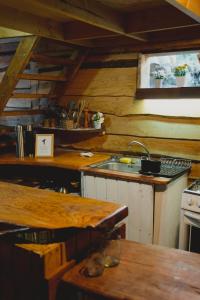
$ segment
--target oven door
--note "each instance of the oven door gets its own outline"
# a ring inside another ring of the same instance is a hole
[[[179,236],[179,248],[184,250],[188,250],[188,251],[200,253],[200,214],[185,210],[182,210],[181,213],[180,233]]]

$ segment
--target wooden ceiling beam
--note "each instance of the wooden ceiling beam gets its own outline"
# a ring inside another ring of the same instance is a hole
[[[194,20],[198,22],[200,22],[200,1],[198,0],[164,0],[168,3],[175,7],[179,10],[184,13],[188,16],[192,18]]]
[[[31,34],[56,40],[66,42],[64,35],[63,24],[52,20],[43,18],[38,16],[23,12],[13,8],[4,6],[0,4],[0,26],[15,30],[24,32],[26,34]],[[92,43],[89,41],[76,41],[70,43],[73,44],[80,45],[87,47],[93,47]]]
[[[18,10],[2,5],[0,5],[0,26],[3,26],[9,28],[44,37],[60,40],[64,41],[64,35],[63,33],[61,24],[57,22],[53,21],[49,19],[45,19],[37,16],[22,12],[22,11]]]
[[[77,21],[72,21],[74,22],[69,22],[65,24],[64,29],[64,31],[65,39],[69,41],[84,40],[92,39],[96,38],[100,38],[114,36],[120,35],[119,34],[100,28],[93,26],[92,25]]]
[[[50,19],[54,15],[60,16],[61,20],[65,19],[63,18],[76,20],[100,28],[119,34],[130,37],[130,38],[142,41],[146,40],[142,37],[138,36],[131,33],[126,33],[123,25],[125,15],[122,14],[94,0],[88,3],[88,1],[72,0],[29,0],[29,8],[33,7],[35,11],[36,7],[40,11],[44,10],[46,14],[48,13]],[[9,0],[9,6],[16,7],[16,0]]]
[[[0,26],[0,39],[5,38],[21,37],[28,36],[32,34],[24,32],[11,29],[3,27]]]

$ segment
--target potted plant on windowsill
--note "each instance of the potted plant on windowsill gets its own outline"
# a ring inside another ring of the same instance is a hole
[[[176,67],[175,67],[174,71],[174,75],[176,78],[176,86],[179,87],[184,87],[186,83],[186,74],[188,70],[188,65],[186,64],[182,64],[184,65],[180,65]]]
[[[155,70],[153,73],[154,79],[155,88],[161,88],[163,83],[163,79],[165,78],[165,74],[164,70],[160,69],[159,70]]]
[[[94,128],[99,129],[101,129],[101,125],[104,121],[103,113],[99,112],[96,112],[96,113],[92,115],[92,119]]]

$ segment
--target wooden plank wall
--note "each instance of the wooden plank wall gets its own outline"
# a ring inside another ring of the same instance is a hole
[[[186,158],[194,160],[200,160],[200,99],[159,100],[140,100],[134,99],[136,88],[138,66],[138,54],[132,53],[114,53],[116,54],[96,55],[90,56],[74,80],[70,85],[66,95],[62,97],[60,104],[64,106],[70,100],[75,100],[86,99],[89,103],[89,109],[91,112],[98,111],[104,112],[106,135],[93,137],[84,141],[72,144],[68,140],[67,145],[77,149],[82,149],[115,152],[141,152],[141,148],[134,146],[132,149],[128,148],[128,143],[133,140],[137,140],[144,143],[153,155],[166,155]],[[196,171],[199,168],[195,166]]]

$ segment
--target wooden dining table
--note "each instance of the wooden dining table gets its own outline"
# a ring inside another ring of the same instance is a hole
[[[118,266],[110,268],[105,268],[103,274],[97,277],[86,277],[80,270],[87,264],[85,260],[78,264],[63,276],[59,292],[62,300],[66,299],[69,294],[75,297],[79,294],[80,299],[85,299],[89,300],[96,299],[101,300],[105,299],[126,300],[200,300],[200,255],[180,250],[163,247],[155,245],[142,244],[131,241],[121,240],[121,260]]]

